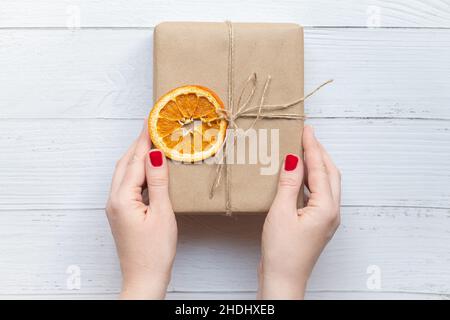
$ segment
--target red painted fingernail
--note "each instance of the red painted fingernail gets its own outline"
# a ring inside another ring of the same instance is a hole
[[[151,164],[154,167],[159,167],[162,165],[163,161],[162,152],[159,150],[153,150],[149,152],[149,156]]]
[[[285,160],[285,171],[290,171],[294,170],[297,166],[299,158],[295,155],[291,154],[287,154]]]

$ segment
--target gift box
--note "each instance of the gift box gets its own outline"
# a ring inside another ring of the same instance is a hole
[[[246,91],[254,90],[253,104],[258,106],[264,96],[263,105],[283,105],[299,99],[304,95],[304,75],[303,30],[301,26],[295,24],[275,23],[249,23],[165,22],[156,26],[154,32],[154,95],[155,101],[173,88],[189,84],[201,85],[212,89],[224,102],[226,108],[238,108],[249,82],[254,86]],[[228,161],[220,170],[220,181],[211,195],[211,185],[217,180],[218,164],[196,163],[181,163],[169,160],[170,179],[169,186],[171,200],[175,213],[201,214],[230,212],[237,213],[267,213],[274,197],[277,187],[279,169],[282,165],[285,154],[290,153],[301,155],[301,135],[303,127],[303,102],[291,105],[288,109],[271,112],[272,117],[248,117],[241,117],[235,120],[236,127],[245,129],[251,127],[257,135],[258,145],[267,145],[266,156],[258,154],[257,161],[241,163]],[[283,116],[287,112],[300,116],[291,118]],[[302,204],[302,192],[300,192],[298,202]],[[236,145],[231,145],[235,152],[239,151]]]

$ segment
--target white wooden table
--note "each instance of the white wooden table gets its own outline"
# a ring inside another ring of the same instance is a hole
[[[0,298],[116,298],[120,285],[120,272],[113,242],[103,210],[114,162],[137,134],[152,102],[152,32],[155,24],[163,20],[252,21],[296,22],[305,25],[305,90],[309,90],[326,79],[335,78],[335,83],[305,103],[309,120],[343,172],[342,225],[319,261],[309,285],[308,298],[450,298],[450,0],[337,1],[313,0],[291,1],[252,0],[248,1],[108,0],[0,0]],[[263,217],[187,217],[179,218],[179,247],[168,297],[176,298],[253,298],[256,290],[256,268],[259,252],[259,240]]]

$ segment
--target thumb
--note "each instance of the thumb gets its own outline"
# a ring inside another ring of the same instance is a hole
[[[280,173],[277,193],[274,200],[274,205],[281,205],[285,207],[287,206],[291,207],[296,210],[297,208],[297,200],[303,178],[303,165],[301,165],[301,159],[297,155],[291,154],[287,154],[285,158],[284,165]]]
[[[165,205],[170,203],[168,188],[169,181],[167,161],[163,153],[160,150],[154,149],[148,153],[148,158],[146,162],[146,177],[148,189],[149,203],[152,203],[164,206]]]

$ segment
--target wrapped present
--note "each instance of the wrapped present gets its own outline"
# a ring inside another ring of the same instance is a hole
[[[277,189],[278,176],[285,154],[290,153],[301,155],[301,135],[303,127],[304,64],[303,41],[303,28],[297,24],[253,23],[164,22],[156,26],[154,32],[154,95],[155,101],[174,88],[192,84],[204,86],[216,93],[228,111],[229,129],[241,128],[245,135],[250,127],[254,135],[244,141],[257,140],[258,149],[255,154],[250,155],[251,150],[246,150],[245,161],[235,161],[224,151],[225,164],[216,164],[201,162],[185,163],[169,160],[170,180],[170,195],[175,213],[204,214],[227,213],[267,213]],[[226,139],[226,144],[234,155],[243,151]],[[236,115],[247,101],[247,114]],[[298,202],[303,203],[301,191]]]

